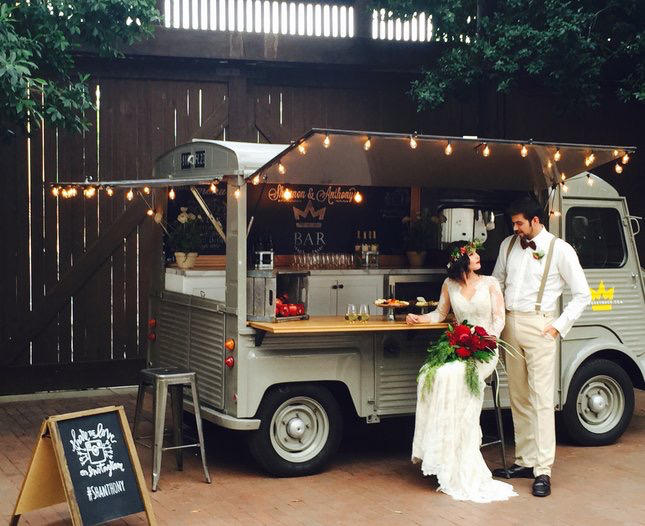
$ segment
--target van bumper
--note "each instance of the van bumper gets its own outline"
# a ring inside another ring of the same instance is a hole
[[[233,430],[246,431],[256,430],[259,429],[261,423],[260,419],[241,418],[237,418],[226,414],[211,408],[202,406],[200,409],[202,418],[211,422],[221,427]],[[189,411],[194,413],[193,402],[186,400],[184,402],[185,408]]]

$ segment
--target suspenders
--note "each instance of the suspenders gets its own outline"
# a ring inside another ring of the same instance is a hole
[[[535,305],[535,313],[541,313],[541,306],[548,275],[552,261],[555,243],[557,239],[555,235],[550,242],[546,261]],[[517,240],[518,236],[514,235],[511,240],[507,249],[506,256],[506,263],[508,267],[508,259],[511,251],[514,245]]]

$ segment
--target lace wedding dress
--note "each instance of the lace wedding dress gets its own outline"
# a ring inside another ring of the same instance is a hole
[[[484,380],[492,373],[497,363],[497,356],[489,362],[477,364],[481,389],[480,396],[473,396],[466,386],[464,362],[456,361],[445,364],[438,369],[430,391],[423,390],[423,382],[419,382],[417,397],[416,418],[411,461],[421,464],[423,475],[436,475],[439,483],[439,490],[458,500],[468,500],[481,503],[502,500],[517,495],[510,484],[494,480],[480,452],[482,436],[479,420],[483,401]],[[445,319],[451,308],[459,322],[467,320],[469,324],[482,326],[488,333],[499,337],[505,322],[504,301],[498,281],[493,276],[482,276],[476,284],[472,298],[468,299],[461,294],[460,284],[447,278],[442,287],[441,296],[436,311],[421,317],[423,321],[438,323]]]

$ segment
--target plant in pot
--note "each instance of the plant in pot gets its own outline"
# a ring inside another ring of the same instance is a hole
[[[201,216],[189,212],[187,207],[181,207],[175,223],[169,233],[169,244],[174,253],[178,268],[188,269],[193,267],[198,256],[198,252],[201,247],[201,235],[203,222]]]
[[[427,251],[431,247],[436,237],[437,224],[435,222],[428,209],[423,209],[414,219],[406,218],[409,222],[408,230],[404,238],[406,254],[409,263],[411,267],[421,267],[424,263]]]

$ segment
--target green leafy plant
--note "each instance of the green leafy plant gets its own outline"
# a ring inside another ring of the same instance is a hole
[[[94,105],[88,86],[89,76],[78,72],[75,60],[82,54],[106,57],[121,57],[122,48],[152,34],[153,24],[160,20],[155,0],[33,0],[29,2],[1,2],[0,7],[0,122],[2,133],[15,133],[14,130],[37,129],[43,122],[78,132],[85,131],[89,127],[88,116]]]
[[[437,233],[437,226],[428,209],[423,209],[414,219],[406,218],[409,223],[408,229],[404,237],[405,247],[406,251],[422,252],[432,247],[434,241]]]
[[[197,215],[188,211],[187,207],[181,207],[175,223],[169,231],[169,236],[168,241],[171,248],[174,252],[199,252],[202,245],[201,237],[203,229],[203,221],[201,215]]]

